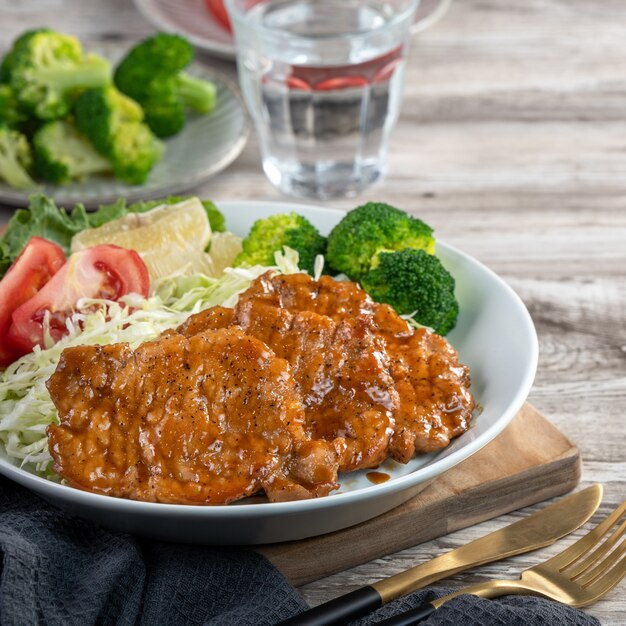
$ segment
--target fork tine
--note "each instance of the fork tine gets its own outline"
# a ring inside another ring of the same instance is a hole
[[[622,542],[606,559],[598,563],[598,565],[582,575],[577,581],[581,586],[586,587],[590,585],[614,566],[626,552],[626,542]]]
[[[601,539],[626,512],[626,502],[623,502],[617,509],[595,528],[576,542],[566,550],[548,560],[545,564],[557,568],[562,571],[580,559],[601,540]]]
[[[597,549],[589,554],[581,561],[576,562],[572,569],[567,571],[567,575],[573,580],[575,580],[584,573],[592,566],[600,561],[615,546],[626,530],[626,519],[617,530]]]
[[[608,573],[602,576],[588,586],[586,590],[594,595],[594,598],[597,599],[605,595],[619,583],[626,575],[626,558],[622,558]]]

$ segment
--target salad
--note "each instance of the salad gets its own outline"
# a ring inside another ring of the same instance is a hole
[[[129,205],[122,200],[88,214],[80,204],[68,214],[43,195],[34,195],[29,210],[16,211],[0,244],[0,368],[0,439],[10,459],[39,475],[58,480],[52,469],[45,428],[59,418],[46,387],[64,349],[77,345],[128,342],[132,348],[182,324],[190,315],[216,305],[232,307],[254,279],[269,271],[286,274],[306,271],[317,279],[323,272],[360,283],[375,300],[390,304],[413,324],[427,326],[443,335],[453,328],[458,314],[454,280],[437,258],[433,230],[423,222],[385,203],[369,203],[350,211],[326,238],[304,217],[295,213],[279,214],[256,222],[244,240],[226,230],[226,219],[212,202],[192,197],[175,197]]]

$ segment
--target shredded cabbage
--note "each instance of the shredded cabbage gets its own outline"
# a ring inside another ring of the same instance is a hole
[[[299,272],[297,252],[286,247],[283,252],[276,252],[276,267],[227,268],[222,277],[217,279],[201,275],[167,277],[153,286],[153,294],[146,299],[133,293],[123,299],[123,304],[101,299],[83,299],[78,302],[76,311],[66,322],[68,333],[59,342],[44,349],[38,347],[31,353],[19,359],[0,374],[0,439],[10,459],[30,471],[54,480],[59,480],[51,466],[51,458],[48,451],[46,429],[49,424],[58,420],[58,414],[46,388],[46,382],[54,371],[64,348],[80,345],[103,345],[127,341],[132,348],[158,337],[163,331],[177,327],[191,314],[216,305],[231,307],[235,305],[240,293],[247,289],[253,280],[268,270],[289,274]]]

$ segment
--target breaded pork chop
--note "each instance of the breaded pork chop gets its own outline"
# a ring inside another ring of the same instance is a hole
[[[457,352],[444,338],[425,329],[413,329],[389,305],[376,303],[354,282],[338,281],[323,275],[318,282],[305,274],[277,275],[266,273],[255,280],[239,299],[237,309],[245,310],[249,302],[261,301],[294,313],[305,310],[329,316],[337,322],[357,317],[366,319],[372,331],[384,341],[389,364],[389,369],[399,396],[399,403],[394,413],[395,425],[390,453],[397,461],[406,462],[416,453],[428,453],[447,446],[452,438],[464,433],[469,426],[475,401],[469,391],[470,382],[469,369],[459,362]]]
[[[286,500],[325,495],[336,486],[337,456],[330,443],[310,441],[304,433],[304,411],[288,363],[274,355],[265,344],[235,328],[204,332],[189,338],[173,332],[131,351],[127,344],[75,347],[64,350],[56,371],[48,382],[49,392],[60,414],[60,424],[48,427],[49,447],[58,473],[76,487],[95,492],[140,500],[196,504],[225,504],[264,489],[270,500]]]
[[[261,300],[251,298],[235,308],[233,320],[243,331],[263,341],[280,357],[288,361],[304,406],[307,429],[312,439],[332,442],[340,455],[340,469],[346,471],[377,466],[387,457],[394,424],[392,415],[397,406],[398,398],[386,365],[386,358],[382,342],[373,335],[363,320],[348,318],[338,324],[329,317],[308,311],[293,313]],[[191,317],[178,331],[187,334],[204,331],[222,323],[229,314],[218,306]]]

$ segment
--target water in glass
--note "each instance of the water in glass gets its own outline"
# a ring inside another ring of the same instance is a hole
[[[384,167],[388,137],[399,114],[407,44],[403,26],[389,33],[384,26],[397,18],[397,3],[371,0],[367,2],[352,0],[325,2],[317,0],[284,1],[252,3],[247,16],[248,21],[260,25],[265,35],[257,39],[250,34],[242,45],[236,28],[240,77],[242,89],[260,138],[264,169],[270,181],[285,193],[318,198],[329,198],[356,194],[380,177]]]

